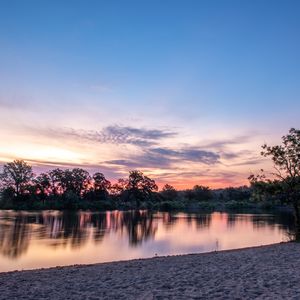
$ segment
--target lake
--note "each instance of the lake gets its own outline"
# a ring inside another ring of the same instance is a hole
[[[210,213],[178,213],[138,211],[130,211],[126,212],[114,211],[100,213],[90,212],[66,212],[54,211],[28,212],[0,211],[0,272],[6,271],[79,264],[86,264],[151,257],[155,256],[207,252],[270,244],[288,240],[292,227],[292,217],[287,214],[233,214],[216,212]]]

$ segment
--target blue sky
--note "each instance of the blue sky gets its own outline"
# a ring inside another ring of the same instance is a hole
[[[160,181],[183,182],[182,186],[197,183],[207,183],[213,186],[244,183],[247,174],[264,164],[263,160],[254,163],[255,157],[259,158],[260,145],[264,142],[279,142],[280,137],[291,127],[299,127],[300,91],[300,1],[81,1],[29,1],[0,0],[0,159],[4,162],[17,157],[29,160],[35,165],[79,165],[93,169],[103,169],[113,178],[124,175],[131,167],[140,168]],[[199,158],[206,151],[220,157],[211,163]],[[156,129],[162,134],[153,138],[150,133]],[[122,136],[121,142],[112,135]],[[162,162],[161,169],[154,160]],[[187,182],[185,177],[193,173]],[[132,143],[132,139],[140,141]]]

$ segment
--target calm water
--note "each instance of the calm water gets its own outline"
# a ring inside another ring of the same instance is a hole
[[[126,212],[117,211],[101,213],[80,212],[76,213],[68,213],[55,211],[33,212],[22,212],[0,211],[0,271],[29,269],[62,265],[81,264],[151,257],[158,255],[180,254],[230,249],[274,243],[287,240],[292,221],[290,217],[279,215],[255,214],[231,214],[214,212],[209,214],[163,213],[151,213],[146,211]]]

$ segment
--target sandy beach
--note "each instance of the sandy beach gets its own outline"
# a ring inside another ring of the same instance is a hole
[[[0,273],[0,299],[288,299],[300,299],[300,244],[292,243],[283,243],[274,245],[260,247],[209,253],[174,256],[80,266],[60,267],[27,271]]]

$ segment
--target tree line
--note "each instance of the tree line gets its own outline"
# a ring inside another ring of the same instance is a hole
[[[98,210],[113,209],[155,209],[166,210],[191,208],[214,209],[222,202],[232,208],[239,207],[246,204],[251,195],[250,189],[245,186],[237,188],[232,188],[212,190],[208,187],[200,185],[196,185],[191,189],[179,191],[169,184],[164,185],[161,191],[158,191],[158,187],[155,181],[138,170],[134,170],[130,171],[127,178],[122,178],[113,183],[108,180],[103,173],[97,172],[91,175],[89,172],[81,168],[63,169],[58,168],[36,175],[33,172],[32,166],[23,160],[15,160],[4,165],[0,177],[0,189],[1,193],[0,208],[13,209],[94,209]]]
[[[43,207],[67,209],[88,208],[90,207],[107,209],[114,208],[117,200],[133,204],[135,207],[139,208],[142,202],[150,199],[158,188],[155,181],[146,176],[142,172],[135,170],[130,172],[127,179],[120,179],[114,184],[105,178],[103,173],[97,172],[92,175],[87,171],[81,168],[63,169],[57,168],[40,174],[36,176],[33,172],[32,166],[23,160],[15,160],[12,162],[8,163],[3,166],[3,170],[0,174],[0,181],[2,205],[17,207],[31,207],[35,208]]]

